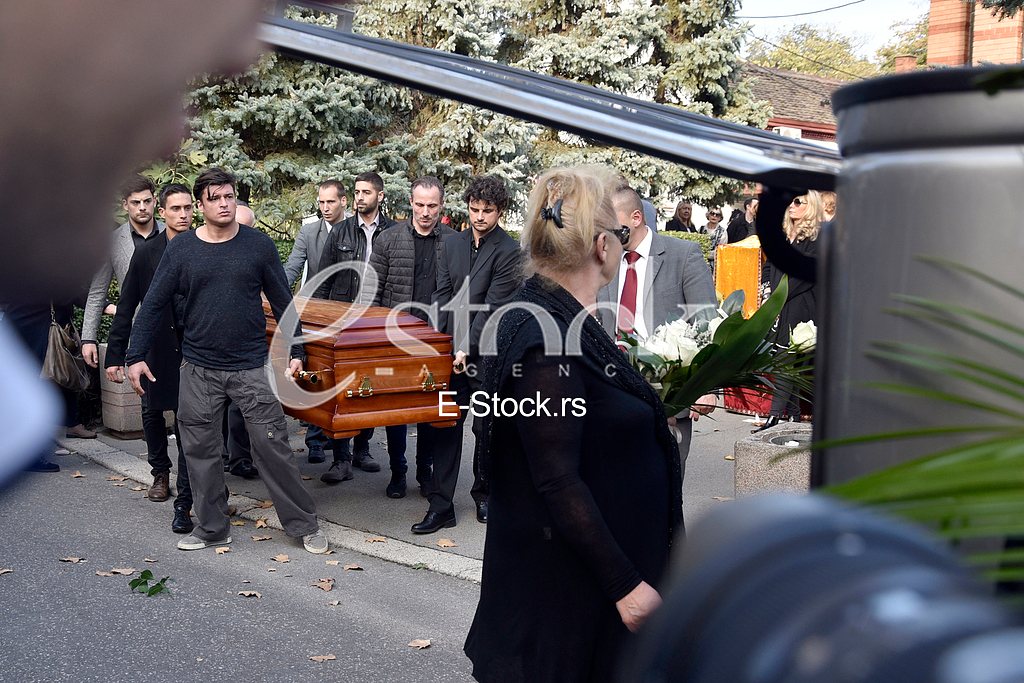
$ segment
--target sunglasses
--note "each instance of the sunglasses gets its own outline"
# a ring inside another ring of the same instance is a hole
[[[608,231],[617,236],[622,246],[626,246],[629,240],[630,236],[630,226],[620,225],[620,228],[610,230]]]
[[[708,215],[708,216],[713,217],[722,217],[722,213],[718,212],[710,212]]]
[[[796,206],[800,206],[806,204],[807,204],[807,200],[798,197],[798,198],[794,199],[792,203]]]

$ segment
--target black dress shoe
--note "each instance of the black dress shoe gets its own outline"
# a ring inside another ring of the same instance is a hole
[[[174,518],[171,527],[174,533],[182,534],[191,532],[195,528],[188,510],[181,508],[176,508]]]
[[[478,522],[486,524],[488,516],[488,505],[487,501],[476,501],[476,515]]]
[[[60,466],[47,460],[42,457],[40,457],[26,468],[27,471],[36,472],[60,472]]]
[[[230,472],[230,473],[245,479],[250,479],[257,478],[259,475],[258,469],[250,462],[243,461],[235,466]]]
[[[326,455],[323,448],[317,447],[311,447],[308,454],[307,461],[312,464],[317,464],[325,462],[326,458]]]
[[[761,427],[751,430],[751,433],[754,434],[768,429],[775,426],[779,423],[779,417],[775,416],[769,416]]]
[[[454,511],[443,513],[428,512],[421,522],[412,526],[411,531],[415,534],[428,534],[436,532],[443,528],[448,528],[456,526],[456,519]]]

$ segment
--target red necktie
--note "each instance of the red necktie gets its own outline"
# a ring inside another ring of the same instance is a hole
[[[625,256],[628,265],[621,297],[619,315],[620,329],[625,332],[633,332],[634,326],[638,279],[635,264],[640,257],[639,253],[635,251],[628,251]]]

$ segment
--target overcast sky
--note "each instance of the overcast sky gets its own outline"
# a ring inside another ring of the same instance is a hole
[[[752,32],[756,35],[767,38],[786,28],[798,23],[821,25],[832,24],[845,34],[857,34],[868,39],[862,56],[873,57],[876,50],[888,41],[891,35],[890,26],[897,22],[917,18],[928,11],[930,0],[864,0],[841,8],[809,15],[783,18],[764,19],[755,17],[786,15],[821,10],[850,3],[854,0],[788,0],[784,3],[777,0],[742,0],[742,7],[738,14],[755,27]]]

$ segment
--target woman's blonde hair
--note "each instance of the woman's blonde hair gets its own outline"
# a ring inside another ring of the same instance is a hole
[[[619,182],[610,168],[596,164],[571,168],[557,168],[546,171],[536,182],[529,201],[521,242],[526,252],[524,269],[527,276],[542,268],[557,272],[572,272],[582,267],[589,257],[597,234],[602,230],[613,230],[619,227],[619,221],[611,198]],[[561,223],[561,228],[556,225],[556,216]]]
[[[824,218],[824,211],[820,193],[813,190],[808,190],[807,194],[799,198],[806,202],[808,208],[797,224],[791,219],[787,210],[784,217],[783,226],[786,234],[791,242],[797,242],[809,239],[813,241],[817,238],[821,223]]]

